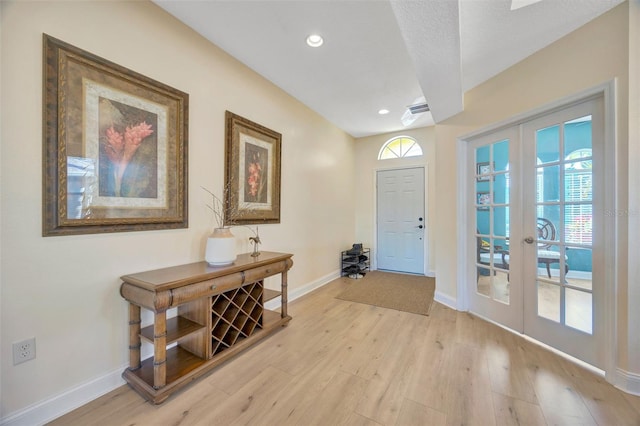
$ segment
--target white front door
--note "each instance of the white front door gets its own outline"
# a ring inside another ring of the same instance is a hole
[[[418,274],[424,274],[424,234],[426,223],[424,215],[424,168],[409,168],[405,169],[377,171],[377,269]]]

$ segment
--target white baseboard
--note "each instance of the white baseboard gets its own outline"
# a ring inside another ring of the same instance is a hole
[[[49,399],[36,403],[6,417],[1,419],[0,425],[5,426],[26,426],[43,425],[117,388],[126,383],[120,376],[128,365],[123,366],[102,376],[71,389]]]
[[[452,309],[457,310],[457,300],[448,295],[436,290],[434,296],[434,300]]]
[[[31,426],[42,425],[86,404],[126,383],[121,377],[122,372],[126,369],[128,365],[123,366],[100,377],[71,389],[49,399],[34,404],[0,419],[0,426]],[[337,270],[302,287],[295,289],[288,294],[288,301],[290,302],[307,294],[314,290],[327,284],[340,276],[340,270]],[[281,306],[280,297],[265,303],[265,309],[276,310]]]
[[[306,285],[296,289],[289,293],[289,301],[293,301],[319,288],[340,277],[340,271],[339,269],[318,279]]]
[[[288,301],[289,303],[319,288],[340,277],[340,270],[337,270],[320,278],[304,286],[297,288],[292,291],[288,292]],[[266,302],[265,305],[265,309],[274,310],[278,309],[281,305],[280,297]]]
[[[429,277],[435,278],[436,274],[435,276],[435,271],[431,270],[429,270],[428,272],[427,270],[426,276]]]
[[[613,383],[615,387],[627,393],[635,395],[640,396],[640,374],[634,373],[629,372],[619,368],[617,368],[615,373],[615,377]]]

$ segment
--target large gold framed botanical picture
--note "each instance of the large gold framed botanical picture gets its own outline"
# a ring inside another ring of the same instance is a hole
[[[225,184],[226,199],[225,224],[243,224],[280,223],[280,180],[281,134],[226,110],[226,151]]]
[[[43,120],[43,236],[184,228],[188,226],[187,197],[188,94],[158,82],[45,34],[43,38],[44,67]]]

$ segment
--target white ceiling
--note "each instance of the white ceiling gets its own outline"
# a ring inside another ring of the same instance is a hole
[[[514,0],[514,11],[510,0],[153,0],[157,4],[215,44],[354,137],[360,137],[431,125],[454,115],[463,110],[463,93],[502,71],[617,5],[624,0]],[[424,96],[432,113],[423,113],[410,125],[403,124],[402,117],[407,107]],[[323,47],[311,48],[304,43],[310,33],[320,33],[324,39]],[[382,107],[391,111],[386,116],[377,113]]]

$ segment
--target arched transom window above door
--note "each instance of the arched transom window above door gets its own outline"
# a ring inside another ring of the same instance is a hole
[[[377,158],[380,160],[418,156],[424,155],[422,149],[415,139],[407,136],[402,136],[398,137],[395,137],[387,141],[382,147]]]

